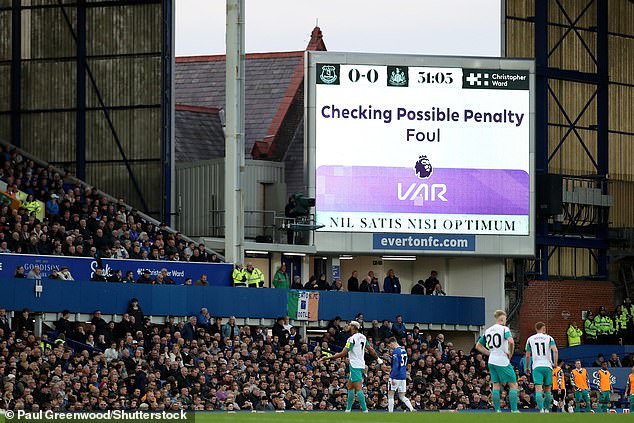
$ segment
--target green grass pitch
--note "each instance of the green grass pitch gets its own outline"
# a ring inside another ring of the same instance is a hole
[[[549,414],[529,413],[510,414],[506,413],[497,414],[493,413],[438,413],[426,412],[410,413],[396,412],[392,414],[380,412],[366,414],[359,412],[346,413],[338,412],[291,412],[289,413],[205,413],[196,415],[195,419],[196,423],[227,423],[242,422],[275,423],[281,422],[322,423],[360,422],[369,423],[405,423],[409,422],[426,423],[498,423],[521,422],[532,423],[546,421],[561,423],[603,422],[607,419],[614,421],[632,421],[631,415],[616,414],[554,413]]]
[[[554,413],[549,414],[529,413],[512,414],[505,412],[500,414],[490,413],[479,413],[423,412],[411,413],[397,412],[390,414],[383,412],[372,412],[367,414],[356,411],[351,413],[335,412],[294,412],[278,413],[274,412],[258,413],[247,413],[243,412],[233,413],[218,412],[208,413],[195,413],[192,419],[190,414],[185,422],[194,423],[239,423],[243,422],[264,423],[337,423],[355,422],[364,423],[473,423],[506,423],[513,422],[530,423],[541,422],[576,423],[614,421],[632,421],[632,417],[620,413],[616,414]],[[0,413],[0,423],[12,423],[28,421],[15,419],[7,420]],[[51,423],[68,421],[78,423],[83,423],[85,420],[51,420]],[[108,422],[106,420],[94,420],[86,423]],[[134,423],[130,419],[120,423]],[[167,422],[167,420],[156,420],[157,423]],[[172,422],[178,422],[178,420],[168,420]]]

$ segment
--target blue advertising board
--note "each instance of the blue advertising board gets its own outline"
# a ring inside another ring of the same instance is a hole
[[[9,310],[20,310],[25,307],[37,312],[58,312],[64,309],[82,313],[91,313],[98,308],[105,314],[121,314],[125,312],[131,298],[137,298],[146,315],[162,316],[169,315],[184,316],[199,312],[204,306],[215,316],[231,316],[256,318],[275,318],[286,314],[289,303],[287,289],[263,288],[259,289],[209,286],[165,286],[81,281],[43,280],[41,295],[35,296],[35,280],[13,279],[0,279],[0,307],[5,307]],[[339,315],[346,319],[351,319],[359,312],[363,312],[367,320],[392,319],[397,309],[405,322],[424,322],[438,324],[484,325],[484,298],[464,297],[443,297],[391,294],[376,294],[356,292],[337,292],[319,291],[318,315],[320,320],[330,320]]]
[[[624,391],[628,380],[628,376],[631,372],[631,368],[627,367],[619,367],[621,368],[610,367],[608,369],[611,375],[611,381],[612,385],[615,390]],[[591,389],[595,390],[599,390],[599,367],[588,367],[586,368]]]
[[[207,275],[209,284],[215,286],[231,286],[231,279],[232,265],[223,263],[198,263],[174,261],[137,260],[123,259],[102,259],[102,265],[107,275],[112,270],[120,270],[124,273],[131,270],[137,279],[145,270],[149,270],[153,278],[164,268],[168,270],[168,275],[178,284],[183,284],[186,278],[191,277],[195,282],[203,274]],[[92,258],[59,256],[9,254],[0,254],[0,278],[13,278],[17,266],[23,266],[27,274],[34,266],[39,266],[44,279],[48,278],[53,269],[58,270],[63,266],[67,266],[75,280],[89,281],[98,265],[98,261]]]
[[[476,239],[475,235],[430,234],[413,234],[373,233],[373,250],[392,250],[415,251],[476,251]]]

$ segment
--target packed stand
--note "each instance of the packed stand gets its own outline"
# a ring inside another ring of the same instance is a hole
[[[247,326],[238,327],[234,319],[213,318],[205,308],[186,322],[175,322],[172,317],[163,325],[150,325],[137,301],[132,303],[119,322],[106,322],[97,311],[88,324],[70,323],[68,310],[56,325],[52,338],[41,341],[33,336],[34,320],[28,310],[17,314],[9,328],[4,310],[0,310],[0,409],[61,410],[149,409],[226,410],[341,410],[346,404],[346,367],[343,360],[317,366],[319,356],[340,347],[346,336],[343,323],[332,321],[327,334],[321,339],[307,343],[290,324],[288,317],[279,319],[270,332],[267,328]],[[401,333],[401,326],[396,322],[389,335],[404,334],[400,341],[407,349],[411,359],[408,387],[413,405],[417,409],[489,408],[490,391],[486,363],[481,354],[470,354],[456,349],[440,335],[433,337],[416,330]],[[366,388],[369,408],[378,410],[387,408],[387,384],[389,365],[368,368]],[[374,338],[373,328],[367,328],[368,336],[384,359],[390,355],[382,334]]]
[[[30,254],[83,257],[204,262],[219,262],[217,255],[207,253],[204,244],[186,243],[179,233],[172,233],[164,223],[157,226],[143,219],[136,210],[128,211],[122,199],[113,202],[98,194],[96,189],[82,187],[72,182],[68,175],[60,175],[50,166],[46,168],[38,166],[34,161],[25,158],[13,149],[3,146],[0,152],[0,179],[7,183],[6,196],[19,201],[19,190],[28,196],[16,210],[8,204],[3,204],[0,209],[0,252]],[[45,203],[45,216],[38,220],[41,206],[36,200]]]

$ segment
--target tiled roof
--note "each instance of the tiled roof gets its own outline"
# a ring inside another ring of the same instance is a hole
[[[274,53],[252,57],[247,56],[245,75],[246,80],[245,95],[245,153],[249,159],[255,142],[264,138],[281,102],[287,91],[291,78],[302,60],[303,52],[292,52],[290,53]],[[178,58],[176,66],[176,103],[209,107],[225,108],[225,63],[224,56],[203,57],[200,62],[193,58]]]
[[[247,158],[282,160],[303,117],[303,62],[304,50],[294,52],[260,53],[246,55],[245,120],[245,154]],[[176,103],[206,107],[225,108],[225,55],[211,56],[177,57],[176,62],[175,81]],[[317,27],[312,31],[307,50],[326,50],[321,30]],[[182,124],[187,124],[187,120],[182,120]],[[178,119],[176,123],[177,131],[179,124]]]
[[[206,160],[223,157],[225,152],[224,134],[219,115],[219,109],[185,105],[177,105],[175,113],[175,153],[177,162],[189,161]]]

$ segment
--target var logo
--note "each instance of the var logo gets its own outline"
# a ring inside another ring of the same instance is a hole
[[[424,201],[435,201],[439,200],[444,202],[448,201],[445,196],[447,189],[446,184],[432,184],[430,185],[422,183],[412,183],[405,189],[400,181],[397,185],[397,197],[399,201],[409,200],[413,201],[417,204],[421,203]]]

